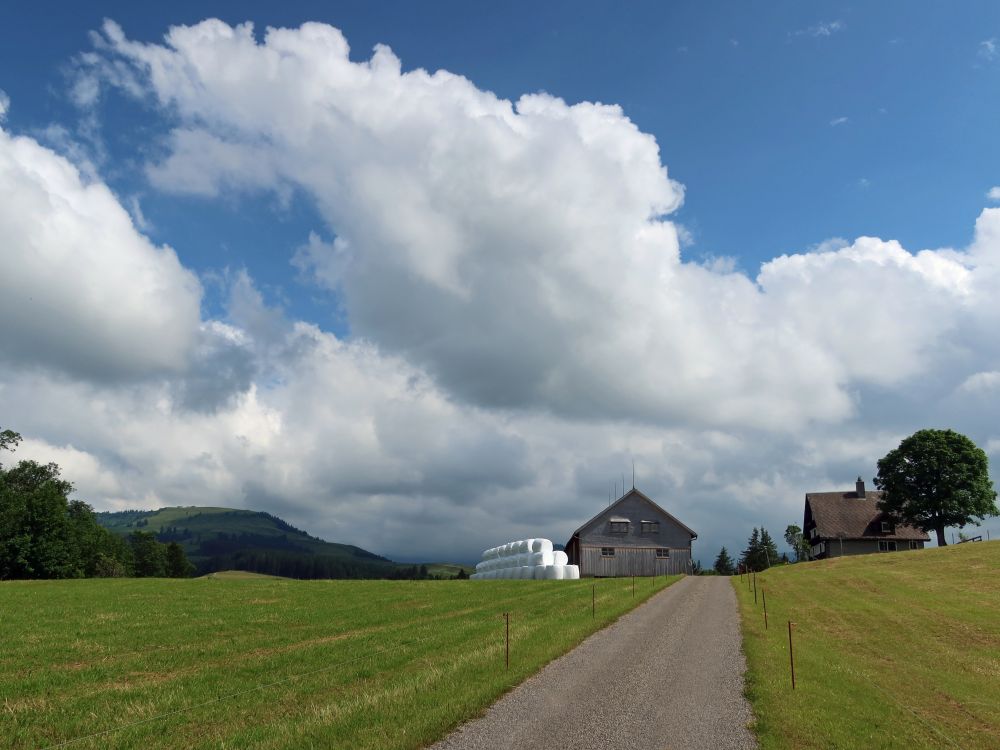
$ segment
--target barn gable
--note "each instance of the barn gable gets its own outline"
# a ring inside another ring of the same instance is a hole
[[[697,538],[697,534],[639,490],[633,488],[611,505],[592,518],[574,532],[573,536],[584,538],[590,543],[606,542],[615,544],[644,541],[651,546],[690,547],[691,541]],[[654,522],[659,525],[657,530],[643,529],[642,522]],[[620,525],[613,528],[612,523],[620,524],[628,521],[628,527],[623,529]]]
[[[586,522],[574,532],[566,547],[571,562],[581,565],[581,575],[653,575],[671,572],[686,572],[691,556],[691,545],[697,534],[643,493],[633,488],[611,505]]]

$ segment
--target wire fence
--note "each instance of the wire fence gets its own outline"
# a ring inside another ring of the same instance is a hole
[[[902,701],[894,694],[882,686],[862,671],[848,668],[841,664],[833,663],[832,667],[841,673],[861,678],[882,694],[888,701],[914,717],[919,723],[941,739],[949,746],[957,748],[962,747],[958,742],[922,717],[915,709]],[[759,602],[763,602],[763,615],[764,629],[761,633],[763,638],[774,637],[783,637],[780,630],[776,631],[778,635],[772,637],[767,625],[768,616],[765,590],[761,581],[760,585],[760,597],[758,601],[758,584],[755,573],[739,572],[741,579],[745,577],[748,588],[746,598],[749,605],[751,588],[754,596],[754,607],[758,606]],[[792,691],[796,686],[796,665],[794,657],[792,635],[793,631],[799,633],[794,623],[788,620],[788,642],[789,664]],[[802,650],[801,635],[796,638],[797,649]],[[772,614],[774,609],[773,605],[775,598],[772,589]],[[799,671],[799,682],[802,682],[801,665]],[[804,645],[808,649],[808,640]]]

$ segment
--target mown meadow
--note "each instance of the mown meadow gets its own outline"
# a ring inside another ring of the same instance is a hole
[[[732,578],[740,603],[748,668],[747,693],[756,717],[756,730],[764,750],[819,748],[960,748],[968,750],[1000,747],[1000,541],[918,551],[848,557],[773,568],[756,576],[757,602],[748,576]],[[792,621],[796,687],[791,688],[787,621]],[[762,606],[766,596],[769,628],[765,629]]]
[[[199,579],[102,579],[0,583],[0,746],[7,748],[184,748],[215,747],[296,748],[419,748],[447,733],[547,663],[678,578],[637,579],[633,597],[631,579],[596,581],[596,617],[592,616],[592,581],[297,581],[265,577],[216,575]],[[504,611],[510,611],[510,669],[505,670]]]

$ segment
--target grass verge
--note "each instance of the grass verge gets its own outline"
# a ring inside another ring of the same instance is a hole
[[[732,579],[740,603],[744,646],[748,664],[746,691],[756,717],[755,729],[764,750],[815,748],[999,748],[1000,740],[1000,541],[912,552],[851,557],[774,568],[756,576],[758,603],[746,577]],[[787,621],[793,621],[796,690],[791,689]],[[762,604],[766,596],[769,628],[765,630]]]
[[[207,747],[400,749],[422,747],[474,716],[523,679],[678,578],[638,579],[634,599],[630,579],[596,581],[596,619],[591,614],[593,581],[315,581],[217,576],[190,580],[130,579],[0,583],[0,746],[7,748],[198,748]],[[510,670],[504,670],[503,611],[511,611]]]

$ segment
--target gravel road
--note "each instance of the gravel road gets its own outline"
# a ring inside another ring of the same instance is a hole
[[[552,748],[626,750],[704,749],[709,750],[756,748],[756,742],[747,728],[752,713],[742,694],[745,660],[742,653],[736,598],[728,579],[717,577],[686,577],[544,668],[493,705],[482,718],[467,723],[436,745],[431,750],[483,750]]]

